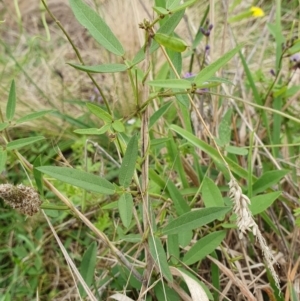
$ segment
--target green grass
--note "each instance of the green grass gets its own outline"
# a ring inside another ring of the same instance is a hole
[[[240,297],[249,300],[298,300],[299,259],[299,118],[297,102],[299,87],[297,62],[289,58],[298,52],[298,5],[295,0],[287,4],[264,2],[265,17],[245,17],[248,9],[239,5],[227,7],[228,18],[238,16],[225,27],[224,7],[210,7],[200,1],[186,1],[186,13],[178,1],[158,0],[143,7],[135,1],[126,6],[104,1],[88,6],[81,1],[71,0],[70,6],[41,5],[40,9],[19,4],[20,16],[12,4],[4,4],[0,61],[1,131],[0,166],[2,183],[17,185],[8,192],[8,185],[0,185],[0,301],[19,300],[98,300],[117,299],[126,296],[131,300],[236,300]],[[38,213],[32,215],[32,189],[24,193],[16,186],[22,183],[35,189],[43,203]],[[28,217],[20,212],[30,212]]]

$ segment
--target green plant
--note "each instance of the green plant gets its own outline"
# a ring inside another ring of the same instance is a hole
[[[226,240],[230,235],[234,245],[246,240],[252,243],[256,240],[263,257],[255,256],[256,248],[251,244],[244,250],[245,259],[265,260],[265,270],[274,293],[268,294],[281,301],[279,277],[274,267],[275,256],[269,248],[261,226],[278,237],[282,236],[282,230],[266,212],[276,200],[285,205],[289,198],[273,187],[283,181],[293,184],[288,177],[289,167],[282,168],[276,161],[282,154],[279,148],[281,140],[278,134],[283,126],[289,127],[289,123],[299,123],[299,119],[291,113],[283,113],[284,101],[298,92],[298,87],[289,88],[281,76],[285,56],[294,54],[299,48],[297,41],[285,41],[281,29],[279,4],[275,24],[268,25],[276,43],[274,78],[265,83],[260,90],[241,50],[244,44],[236,46],[210,64],[205,64],[212,24],[204,28],[206,14],[199,23],[199,29],[193,39],[191,48],[173,32],[183,17],[185,9],[193,6],[198,1],[156,1],[154,6],[155,18],[138,24],[145,34],[144,45],[133,58],[128,58],[122,45],[101,17],[81,0],[69,0],[75,16],[101,46],[113,56],[113,63],[87,67],[71,37],[42,0],[44,6],[63,32],[76,53],[80,64],[68,63],[71,67],[86,72],[101,96],[103,106],[86,102],[87,113],[97,119],[86,124],[74,119],[75,134],[93,137],[87,141],[104,159],[94,167],[88,157],[85,165],[80,161],[70,166],[53,166],[43,152],[31,165],[19,151],[45,138],[39,136],[10,140],[9,129],[18,124],[41,117],[54,111],[37,112],[15,120],[16,95],[14,81],[12,82],[5,115],[0,126],[4,143],[0,155],[0,170],[4,169],[8,152],[16,156],[35,182],[43,203],[43,214],[76,280],[79,294],[92,300],[112,298],[118,300],[126,295],[129,300],[217,300],[223,296],[222,273],[237,287],[230,292],[231,299],[241,292],[248,300],[256,300],[251,288],[232,272],[237,270],[240,253],[226,252],[230,242]],[[113,109],[103,90],[93,75],[98,73],[117,74],[124,72],[128,78],[128,88],[134,97],[134,110],[128,115]],[[237,54],[241,60],[246,77],[248,91],[253,94],[253,103],[228,93],[227,86],[232,84],[231,79],[221,77],[219,73]],[[248,122],[241,112],[245,106],[257,109],[257,123],[265,129],[262,142],[252,127],[248,125],[249,147],[239,145],[231,125],[238,115],[239,122]],[[67,245],[63,244],[52,224],[74,216],[85,231],[71,231]],[[256,158],[264,166],[262,176],[257,176],[252,163],[257,142],[269,157],[269,161]],[[77,268],[67,250],[72,240],[80,242],[80,268]],[[199,101],[205,103],[211,96],[212,118],[218,117],[219,121],[209,122]],[[102,148],[96,141],[106,134],[110,147]],[[206,46],[202,56],[197,56],[197,46],[204,40]],[[101,213],[90,218],[83,214],[94,207]],[[80,142],[73,145],[73,154],[78,159],[78,149],[85,146]],[[40,258],[37,254],[36,274],[42,269]],[[63,201],[63,207],[51,203],[50,198]],[[155,61],[158,51],[163,58],[161,66]],[[204,278],[199,271],[201,266],[205,266],[208,272]],[[290,281],[287,295],[296,296]],[[189,75],[182,78],[181,73],[189,65]],[[108,169],[102,175],[97,174],[97,167]],[[1,197],[9,204],[9,200],[3,191]],[[189,60],[188,64],[183,60],[182,51]],[[93,149],[86,147],[86,157]],[[200,69],[191,74],[197,63]],[[15,194],[17,187],[9,186]],[[134,128],[128,121],[137,123]],[[279,204],[274,210],[281,211]],[[265,145],[270,144],[271,152]],[[273,107],[269,106],[271,97]]]

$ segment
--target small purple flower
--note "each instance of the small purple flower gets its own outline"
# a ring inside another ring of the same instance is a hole
[[[201,95],[206,93],[210,91],[209,90],[208,88],[204,88],[200,89],[197,89],[195,93]]]
[[[204,36],[209,37],[212,29],[213,28],[213,24],[210,24],[207,29],[206,29],[202,27],[201,26],[200,31]]]
[[[183,77],[184,78],[190,78],[196,76],[194,74],[190,72],[186,72]]]
[[[270,71],[271,75],[275,77],[276,75],[274,70],[272,68]]]
[[[290,61],[293,62],[300,62],[300,53],[296,53],[291,56],[290,57]]]

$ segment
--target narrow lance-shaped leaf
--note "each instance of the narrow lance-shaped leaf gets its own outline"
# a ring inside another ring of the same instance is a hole
[[[207,208],[195,210],[190,212],[188,212],[171,221],[167,226],[162,229],[162,234],[175,234],[180,232],[184,230],[186,231],[195,229],[207,224],[223,216],[232,208],[226,207],[210,207],[212,208]]]
[[[206,177],[205,177],[203,181],[201,190],[202,194],[203,202],[204,200],[205,207],[220,207],[224,206],[224,202],[220,191],[218,187],[210,178]]]
[[[105,179],[99,176],[82,171],[70,168],[65,167],[47,166],[42,166],[35,169],[43,173],[63,182],[82,188],[89,191],[93,191],[101,194],[110,195],[114,193],[115,189],[114,185]]]
[[[20,118],[17,121],[16,119],[16,124],[18,124],[34,120],[40,118],[49,113],[56,112],[53,110],[44,110],[42,111],[31,113],[25,116]]]
[[[220,58],[200,71],[198,75],[195,77],[194,81],[197,86],[201,85],[202,84],[209,79],[232,58],[243,46],[244,45],[238,45],[238,46],[231,50],[225,54]]]
[[[2,149],[0,149],[0,174],[5,168],[7,157],[7,151]]]
[[[149,239],[149,249],[152,256],[157,265],[159,266],[161,271],[164,277],[165,276],[172,283],[173,279],[167,260],[166,254],[160,239],[157,237],[150,236]]]
[[[90,103],[87,103],[86,105],[89,111],[99,118],[99,119],[105,121],[103,122],[109,123],[113,121],[113,118],[109,113],[98,106],[94,104]]]
[[[275,185],[280,182],[280,181],[285,175],[289,173],[289,171],[287,170],[275,170],[271,171],[268,171],[263,174],[253,185],[252,190],[253,188],[253,194],[257,194],[264,191],[269,188],[273,185]]]
[[[133,209],[134,204],[133,202],[132,195],[128,193],[126,193],[121,195],[119,200],[118,201],[118,206],[119,212],[123,225],[127,228],[129,227],[132,219]]]
[[[97,244],[96,242],[92,242],[92,243],[88,248],[84,254],[82,258],[82,261],[80,267],[80,273],[85,282],[88,286],[91,286],[95,272],[96,262],[97,248]],[[79,291],[81,295],[81,297],[85,297],[86,295],[84,288],[83,288],[81,284],[79,287]]]
[[[183,259],[183,262],[188,265],[190,265],[203,259],[217,248],[226,236],[226,231],[216,231],[207,235],[196,242],[189,250],[185,255]]]
[[[259,195],[256,196],[251,198],[251,203],[249,206],[249,208],[253,215],[259,214],[260,213],[264,211],[269,207],[270,207],[275,200],[280,196],[282,192],[280,191],[276,191],[270,193]]]
[[[184,79],[165,79],[163,80],[155,80],[147,82],[150,86],[165,88],[178,89],[188,89],[192,88],[191,84],[192,83]]]
[[[34,137],[24,138],[18,139],[8,143],[7,142],[7,147],[6,145],[7,150],[12,150],[19,149],[23,147],[27,146],[41,140],[46,139],[42,136],[36,136],[38,137]]]
[[[2,131],[9,126],[9,123],[7,122],[3,122],[5,123],[0,123],[0,131]]]
[[[125,71],[129,68],[124,64],[106,64],[91,66],[81,65],[69,63],[68,64],[76,69],[87,72],[92,73],[112,73]]]
[[[171,9],[172,13],[174,13],[181,10],[185,9],[190,6],[197,2],[199,0],[189,0],[191,1],[187,1],[173,9]]]
[[[94,37],[97,42],[109,51],[119,56],[123,56],[125,52],[121,44],[108,26],[96,12],[83,2],[80,0],[69,0],[71,7],[76,18],[84,27],[88,29],[89,33]]]
[[[33,173],[36,184],[36,185],[41,196],[45,195],[44,194],[43,188],[43,184],[42,173],[35,168],[38,167],[42,165],[41,156],[40,154],[35,160],[33,164],[34,168]]]
[[[10,89],[8,100],[6,108],[6,117],[8,120],[12,120],[14,116],[15,112],[16,102],[16,96],[15,85],[15,81],[13,80],[11,84]]]
[[[168,10],[172,10],[173,9],[180,4],[181,1],[179,0],[167,0],[166,3],[166,7]]]
[[[138,140],[137,135],[133,135],[135,136],[132,136],[129,142],[122,162],[119,173],[119,182],[121,186],[128,187],[132,181],[132,177],[134,173],[135,167],[136,162],[138,154]]]
[[[187,47],[186,43],[182,40],[178,38],[168,35],[160,33],[156,33],[154,37],[154,40],[161,45],[172,50],[177,52],[181,52],[185,51]]]

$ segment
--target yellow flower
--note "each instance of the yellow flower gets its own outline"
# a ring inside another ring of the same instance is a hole
[[[250,11],[252,12],[252,16],[257,17],[263,17],[265,15],[263,10],[259,7],[252,6],[254,7],[251,7]]]

